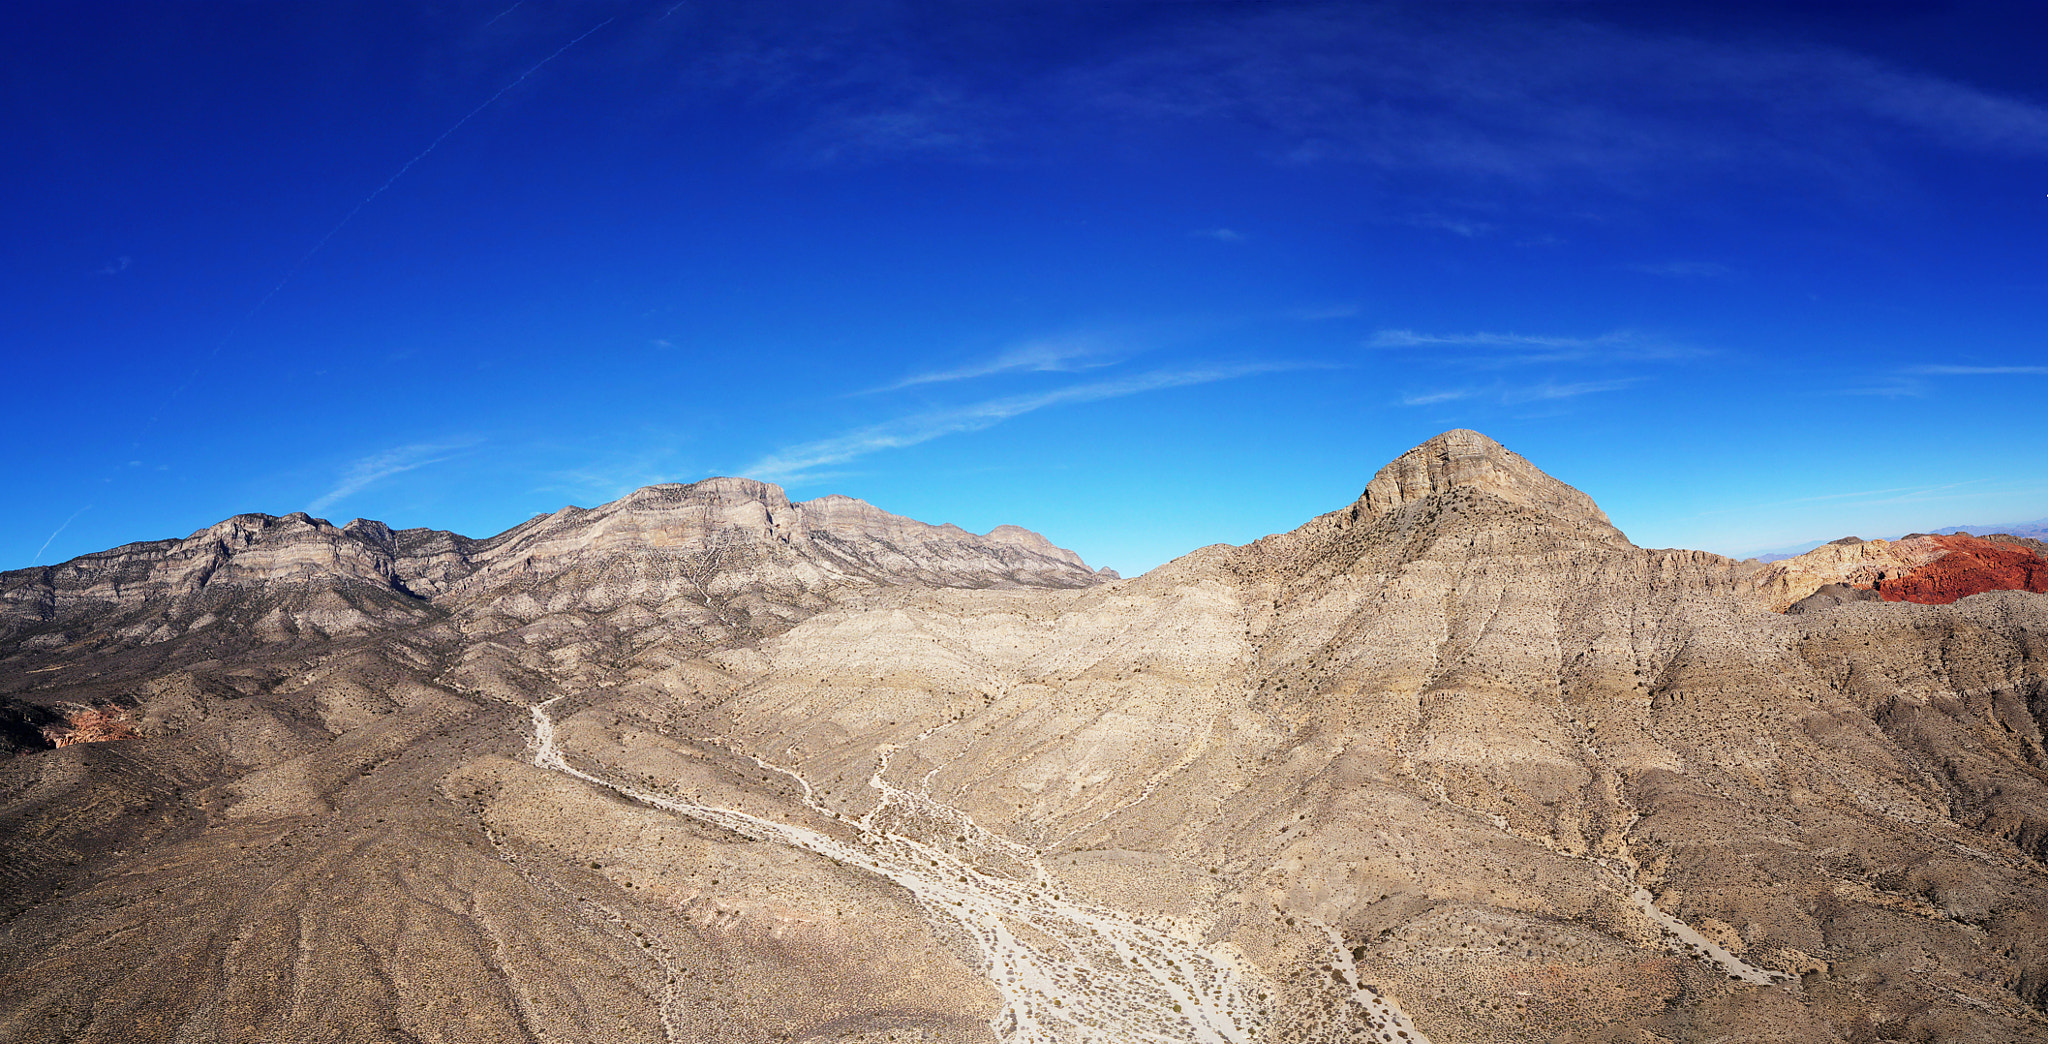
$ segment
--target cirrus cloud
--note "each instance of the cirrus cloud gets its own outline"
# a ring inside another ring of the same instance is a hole
[[[755,461],[743,473],[766,480],[801,480],[819,469],[878,452],[912,446],[950,435],[984,430],[1013,418],[1050,407],[1112,399],[1165,389],[1211,383],[1266,373],[1305,368],[1302,363],[1264,362],[1162,370],[1066,387],[1049,392],[992,399],[969,405],[918,413],[854,429],[838,435],[785,447]]]

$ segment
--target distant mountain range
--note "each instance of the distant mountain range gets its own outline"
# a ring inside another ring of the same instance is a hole
[[[2048,517],[2031,521],[1981,525],[1958,525],[1923,531],[1933,535],[1950,535],[1959,533],[1980,536],[2001,533],[2015,536],[2048,540]],[[1808,542],[1755,552],[1741,557],[1752,557],[1766,563],[1773,562],[1797,556],[1826,544],[1830,540],[1813,540]],[[1880,537],[1889,540],[1901,539],[1909,533]]]

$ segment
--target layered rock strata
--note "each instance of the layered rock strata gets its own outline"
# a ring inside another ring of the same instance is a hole
[[[1752,586],[1773,610],[1783,612],[1804,601],[1825,588],[1838,586],[1872,593],[1874,599],[1944,605],[1981,592],[2012,590],[2040,593],[2048,589],[2048,559],[2041,554],[2038,541],[2001,535],[1985,539],[1964,534],[1939,535],[1916,534],[1896,541],[1844,538],[1801,555],[1765,565],[1752,580]]]
[[[598,616],[628,639],[708,643],[778,631],[850,590],[902,583],[974,587],[1081,587],[1103,581],[1078,556],[1021,527],[1002,526],[985,535],[909,520],[841,495],[793,504],[777,485],[716,477],[688,485],[654,485],[592,510],[568,506],[483,540],[427,529],[395,530],[361,518],[339,527],[308,515],[239,515],[184,538],[131,544],[52,566],[0,573],[0,638],[52,649],[77,641],[158,642],[211,628],[279,640],[361,634],[416,625],[458,608],[484,629],[578,628],[583,617]]]
[[[1823,612],[1781,616],[1755,566],[1700,552],[1633,547],[1584,495],[1474,432],[1449,432],[1390,463],[1354,503],[1244,547],[1207,547],[1133,580],[1108,582],[1033,543],[875,519],[851,503],[789,505],[735,480],[689,495],[660,488],[587,513],[543,517],[462,555],[439,594],[407,598],[423,615],[344,633],[185,630],[152,642],[70,619],[62,646],[42,622],[0,641],[0,722],[8,736],[56,723],[60,708],[117,707],[139,737],[0,758],[0,1038],[29,1041],[279,1040],[1054,1041],[1288,1041],[2048,1040],[2048,714],[2048,596],[2003,590],[1937,606],[1848,600]],[[303,604],[303,580],[294,574],[236,595],[251,619]]]

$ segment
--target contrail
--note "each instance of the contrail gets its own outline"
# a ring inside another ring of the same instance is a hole
[[[515,0],[515,2],[484,25],[482,28],[487,28],[513,11],[523,4],[524,0]]]
[[[38,550],[31,562],[32,566],[40,563],[40,558],[54,540],[72,521],[86,510],[93,506],[89,504],[75,512],[54,530]]]
[[[145,438],[159,420],[163,412],[194,382],[207,366],[264,307],[288,285],[298,272],[363,210],[458,130],[506,94],[558,57],[615,20],[614,16],[603,20],[537,62],[451,125],[360,201],[289,268],[274,286],[230,326],[209,352],[175,388],[159,402],[137,434],[137,440]],[[55,530],[39,549],[31,564],[39,564],[41,556],[55,539],[80,514],[92,506],[88,505],[76,512]],[[521,5],[525,0],[517,0],[488,23],[487,27]]]
[[[202,370],[267,303],[283,290],[302,268],[366,207],[463,126],[533,74],[571,48],[615,20],[614,16],[602,21],[539,61],[454,123],[403,165],[390,177],[360,201],[287,270],[281,279],[235,322],[194,370],[158,407],[145,424],[144,432],[152,428],[164,409],[187,389]]]
[[[606,19],[567,43],[522,73],[444,131],[389,178],[360,201],[290,268],[281,280],[251,310],[251,315],[260,309],[294,277],[296,273],[363,210],[455,132],[533,74],[571,48],[615,20],[616,16]]]

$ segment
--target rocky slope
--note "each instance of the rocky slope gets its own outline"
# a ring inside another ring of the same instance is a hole
[[[181,539],[136,543],[51,566],[0,573],[0,640],[28,649],[157,642],[208,630],[269,640],[322,639],[414,626],[457,610],[470,621],[467,629],[598,629],[622,642],[664,639],[707,645],[782,629],[850,590],[901,583],[975,587],[1077,587],[1101,581],[1077,556],[1020,527],[1002,526],[984,536],[891,515],[856,499],[834,496],[794,504],[774,484],[716,477],[689,485],[655,485],[595,509],[567,507],[483,540],[427,529],[399,530],[360,518],[340,527],[306,515],[240,515]]]
[[[1937,606],[1867,601],[1788,617],[1753,563],[1631,545],[1588,498],[1475,432],[1448,432],[1389,463],[1355,503],[1245,547],[1208,547],[1135,579],[1106,582],[1021,534],[1002,541],[889,519],[854,501],[789,505],[734,479],[689,496],[663,489],[464,547],[417,619],[317,634],[111,638],[79,622],[53,647],[31,626],[0,646],[0,688],[23,718],[83,706],[124,717],[138,739],[69,744],[0,761],[0,1038],[31,1040],[1338,1041],[2048,1040],[2048,744],[2048,596],[2005,590]],[[301,604],[290,572],[246,611]]]

